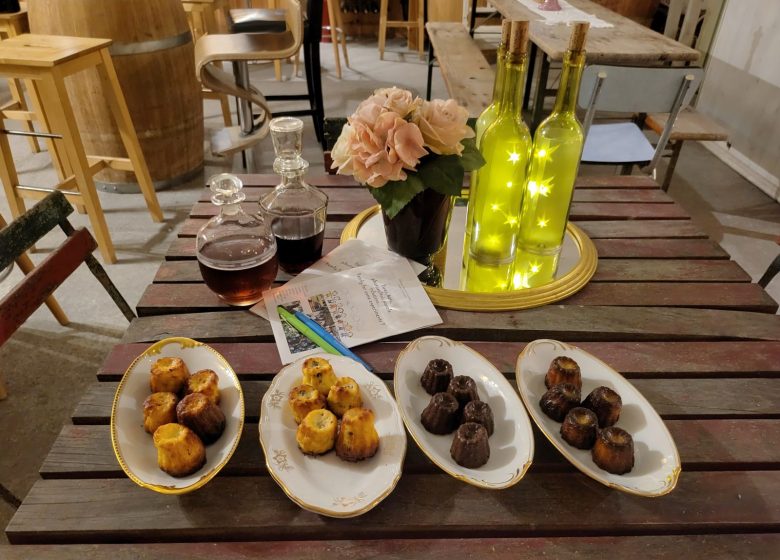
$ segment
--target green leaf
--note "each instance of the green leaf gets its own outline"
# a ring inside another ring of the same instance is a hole
[[[478,169],[484,165],[486,161],[477,148],[475,138],[471,138],[469,139],[464,139],[462,143],[464,147],[461,158],[461,164],[465,171],[472,171]]]
[[[418,170],[417,174],[425,186],[445,195],[456,196],[460,194],[462,188],[464,176],[464,170],[461,164],[461,157],[454,155],[440,156],[421,165]]]
[[[407,179],[403,181],[392,181],[380,188],[376,188],[368,187],[369,191],[374,198],[380,205],[389,218],[393,218],[419,193],[425,189],[425,185],[421,179],[413,174],[407,174]]]

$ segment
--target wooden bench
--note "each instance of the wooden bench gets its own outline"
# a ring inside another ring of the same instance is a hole
[[[429,38],[429,49],[426,99],[430,99],[433,63],[437,61],[449,95],[468,110],[470,116],[477,117],[491,103],[494,77],[494,72],[477,44],[463,25],[457,22],[428,22],[425,27]]]

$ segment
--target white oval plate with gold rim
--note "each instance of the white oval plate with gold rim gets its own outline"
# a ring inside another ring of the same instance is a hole
[[[120,465],[129,478],[140,486],[165,494],[183,494],[200,488],[216,475],[228,461],[237,447],[244,423],[244,401],[242,389],[237,376],[224,357],[209,346],[188,338],[176,337],[162,340],[152,345],[134,360],[125,373],[116,391],[111,414],[111,435],[113,448]],[[220,394],[220,406],[226,417],[225,431],[216,442],[206,447],[206,464],[192,475],[177,478],[169,475],[158,467],[156,450],[151,436],[143,428],[143,402],[151,393],[149,382],[152,364],[162,357],[181,357],[191,374],[202,369],[211,369],[218,374]]]
[[[438,336],[425,336],[412,341],[400,354],[396,362],[394,377],[394,389],[404,423],[412,437],[429,459],[451,476],[478,487],[492,489],[504,489],[516,484],[524,475],[532,463],[534,451],[534,442],[530,420],[515,391],[503,375],[483,356],[462,343]],[[486,464],[476,469],[470,469],[458,465],[450,455],[450,448],[454,435],[435,435],[425,430],[420,420],[421,414],[432,398],[421,385],[421,376],[429,361],[438,358],[445,359],[452,365],[454,375],[467,375],[473,378],[477,385],[480,399],[488,403],[494,415],[495,429],[489,439],[490,457]]]
[[[620,374],[602,361],[581,349],[555,340],[541,339],[529,343],[518,357],[516,365],[517,386],[523,401],[535,423],[553,445],[578,469],[588,476],[607,486],[636,495],[651,497],[660,496],[671,492],[676,485],[681,469],[681,462],[674,440],[658,414],[638,390]],[[538,402],[546,391],[544,378],[552,360],[559,356],[566,356],[575,360],[580,366],[582,377],[582,396],[583,400],[593,389],[603,385],[612,388],[621,396],[623,407],[617,426],[629,432],[634,440],[635,464],[631,472],[622,475],[615,475],[601,469],[593,463],[590,450],[581,450],[567,444],[560,435],[560,425],[542,412]]]
[[[321,353],[317,354],[330,362],[337,377],[351,377],[359,384],[364,406],[374,412],[375,424],[380,440],[379,450],[373,457],[354,463],[339,459],[334,451],[318,456],[307,456],[299,450],[296,440],[297,425],[288,403],[288,395],[292,388],[302,383],[302,359],[287,365],[276,375],[261,402],[259,436],[269,472],[290,499],[304,509],[330,517],[354,517],[369,511],[391,493],[400,478],[406,450],[406,435],[396,403],[383,381],[350,358]]]

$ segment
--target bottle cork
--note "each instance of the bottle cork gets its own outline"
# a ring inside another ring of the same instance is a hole
[[[500,45],[505,48],[508,46],[510,39],[511,21],[505,18],[502,22]]]
[[[511,26],[509,46],[507,50],[515,55],[522,55],[527,54],[529,30],[529,21],[512,21]]]
[[[573,30],[570,39],[568,50],[575,52],[583,52],[590,24],[586,22],[576,22],[573,26]]]

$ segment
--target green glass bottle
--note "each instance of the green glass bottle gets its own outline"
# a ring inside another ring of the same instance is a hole
[[[535,133],[520,219],[513,283],[515,289],[538,286],[553,280],[558,258],[564,237],[584,140],[582,126],[576,116],[576,104],[585,57],[584,45],[589,25],[585,23],[576,23],[569,46],[564,58],[559,88],[553,111],[539,126]]]
[[[503,92],[505,69],[505,58],[510,37],[511,22],[505,18],[502,23],[501,38],[497,49],[496,70],[491,104],[481,113],[476,122],[475,128],[477,148],[479,147],[481,138],[486,129],[495,121],[498,115]]]
[[[505,18],[502,23],[501,39],[497,50],[496,71],[491,103],[481,114],[476,122],[475,129],[476,135],[475,139],[477,148],[479,148],[481,139],[484,132],[497,118],[501,101],[503,95],[505,71],[505,58],[510,37],[511,21]],[[468,253],[471,236],[471,226],[473,219],[473,213],[474,205],[470,204],[467,208],[466,233],[464,240],[464,254]],[[471,172],[470,178],[469,197],[475,192],[478,179],[477,172]]]
[[[466,228],[469,239],[468,251],[470,256],[477,264],[495,266],[510,263],[514,260],[521,204],[531,146],[531,138],[528,128],[522,120],[521,110],[526,61],[528,30],[528,21],[515,21],[511,23],[510,42],[506,57],[503,94],[498,115],[494,123],[489,126],[481,138],[480,151],[487,163],[478,171],[476,184],[468,202],[471,218]]]

